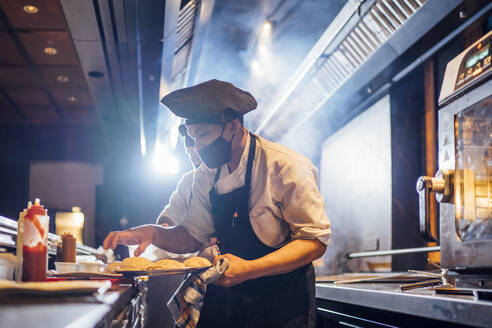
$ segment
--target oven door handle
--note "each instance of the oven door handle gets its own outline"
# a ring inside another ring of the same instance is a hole
[[[448,202],[452,200],[453,182],[453,171],[449,170],[439,170],[434,177],[423,176],[418,178],[416,188],[419,195],[419,225],[421,234],[423,235],[426,241],[438,241],[438,237],[433,235],[431,228],[431,223],[430,221],[431,217],[430,208],[431,192],[435,193],[436,198],[438,202]]]
[[[419,195],[419,224],[420,232],[423,236],[426,241],[437,241],[437,237],[433,235],[431,228],[431,221],[430,223],[431,216],[430,209],[431,193],[433,184],[432,180],[433,178],[426,176],[421,176],[417,181],[417,191]]]

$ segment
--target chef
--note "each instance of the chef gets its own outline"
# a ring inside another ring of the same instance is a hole
[[[193,169],[183,174],[183,175],[178,183],[176,190],[172,194],[167,205],[159,215],[156,224],[167,226],[171,226],[178,225],[180,221],[185,218],[190,202],[191,204],[193,178],[195,170],[201,165],[201,161],[194,149],[194,141],[187,133],[186,126],[183,124],[179,126],[179,133],[184,141],[185,150],[193,166]]]
[[[174,91],[162,99],[162,103],[176,115],[185,119],[188,133],[195,140],[195,148],[204,164],[194,173],[193,197],[186,217],[179,226],[168,228],[148,225],[120,232],[111,232],[104,241],[105,248],[114,248],[118,243],[139,245],[136,255],[140,253],[151,243],[175,253],[184,253],[199,249],[213,235],[217,236],[222,257],[227,258],[230,264],[229,268],[215,285],[208,286],[198,327],[314,327],[314,270],[311,262],[323,255],[331,235],[330,224],[325,214],[324,204],[317,185],[317,171],[307,158],[285,147],[268,141],[249,132],[242,124],[242,115],[256,108],[256,102],[252,95],[226,82],[211,80],[195,86]]]

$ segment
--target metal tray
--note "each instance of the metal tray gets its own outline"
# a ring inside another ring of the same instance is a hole
[[[123,276],[122,274],[118,273],[114,273],[92,272],[86,272],[76,271],[76,272],[54,273],[49,273],[49,277],[64,278],[85,279],[94,278],[103,279],[105,278],[110,279],[119,278]]]
[[[336,275],[319,277],[316,281],[318,283],[333,283],[336,285],[343,284],[366,283],[411,283],[425,281],[431,279],[436,279],[436,277],[427,275],[414,273],[397,272],[395,273],[367,273],[345,274]]]
[[[181,274],[198,272],[202,271],[211,267],[212,266],[204,266],[206,267],[192,268],[188,267],[182,268],[163,270],[116,270],[116,272],[124,275],[125,276],[133,277],[140,276],[157,276],[164,275]]]
[[[102,294],[111,288],[111,284],[108,280],[102,281],[103,280],[93,281],[84,281],[76,280],[77,281],[31,282],[24,282],[18,283],[11,281],[0,281],[0,296],[21,295],[44,296],[53,295],[60,296]]]

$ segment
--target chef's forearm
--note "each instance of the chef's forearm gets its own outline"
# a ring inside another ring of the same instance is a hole
[[[152,244],[160,248],[173,253],[182,254],[195,252],[201,248],[202,244],[195,239],[188,233],[184,227],[180,226],[166,227],[155,225],[153,239]]]
[[[292,241],[281,248],[259,259],[251,261],[250,272],[251,279],[260,278],[258,277],[287,273],[309,263],[323,255],[327,247],[317,239],[309,240],[303,240],[301,239]]]

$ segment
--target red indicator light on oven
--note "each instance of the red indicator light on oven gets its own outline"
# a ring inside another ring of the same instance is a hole
[[[481,49],[482,45],[483,44],[479,43],[477,45],[477,49]]]

